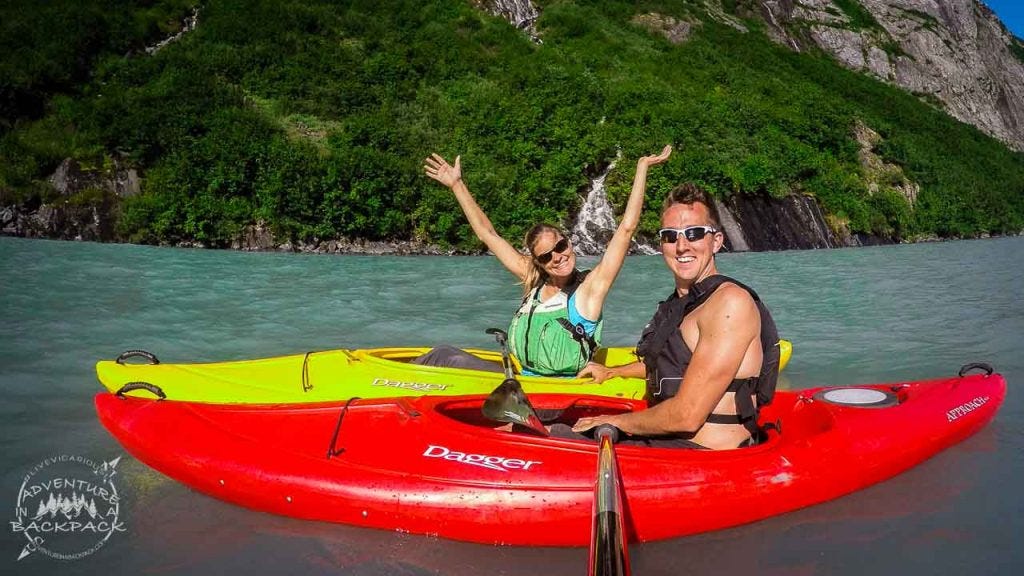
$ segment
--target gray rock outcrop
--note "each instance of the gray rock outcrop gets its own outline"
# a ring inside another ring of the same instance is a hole
[[[805,49],[813,44],[831,55],[845,67],[866,73],[903,88],[931,102],[939,102],[951,116],[1003,141],[1011,148],[1024,151],[1024,60],[1024,44],[1009,33],[992,11],[977,0],[856,0],[877,25],[864,25],[862,16],[855,22],[835,0],[760,0],[760,16],[767,23],[769,35],[778,42],[796,50]]]
[[[688,40],[692,29],[695,25],[699,25],[700,21],[681,21],[675,18],[655,13],[645,13],[633,17],[631,22],[648,30],[663,35],[671,44],[680,44]]]
[[[13,205],[0,208],[0,233],[7,235],[72,240],[111,241],[116,239],[114,227],[120,203],[118,199],[138,194],[140,190],[140,177],[135,169],[120,165],[117,161],[104,168],[89,168],[70,158],[64,160],[47,180],[55,192],[53,197],[38,205]]]
[[[739,234],[726,232],[726,248],[735,251],[743,251],[744,247],[753,251],[832,248],[844,245],[830,230],[825,221],[822,211],[815,198],[803,195],[790,195],[780,199],[774,199],[765,194],[753,195],[734,194],[719,205],[720,218],[726,219],[726,213],[737,227]]]
[[[526,31],[535,42],[541,42],[534,24],[541,13],[530,0],[474,0],[477,6],[490,14],[504,18],[512,24],[515,28]]]

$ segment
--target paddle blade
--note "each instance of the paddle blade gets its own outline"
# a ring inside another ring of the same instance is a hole
[[[486,417],[493,420],[526,426],[544,436],[549,436],[548,432],[525,395],[519,382],[512,378],[508,378],[487,397],[481,410]]]
[[[588,572],[589,576],[629,576],[630,566],[626,542],[624,516],[621,495],[621,483],[614,450],[612,435],[609,430],[599,428],[596,434],[600,441],[597,477],[595,487],[592,529]]]

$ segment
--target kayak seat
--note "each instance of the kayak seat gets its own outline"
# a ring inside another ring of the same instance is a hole
[[[356,356],[363,361],[369,361],[374,364],[385,366],[389,363],[411,364],[415,360],[431,352],[434,348],[426,347],[417,348],[382,348],[358,350]],[[489,371],[501,372],[503,368],[503,362],[501,352],[472,348],[466,348],[461,350],[489,364],[493,364],[494,369]],[[512,358],[514,373],[521,373],[521,367],[516,359]],[[443,365],[431,367],[428,363],[425,367],[429,369],[433,368],[444,369]]]

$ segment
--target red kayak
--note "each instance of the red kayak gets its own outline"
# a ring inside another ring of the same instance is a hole
[[[597,444],[499,430],[481,415],[482,396],[379,399],[315,405],[221,405],[125,398],[102,392],[95,400],[101,423],[138,459],[170,477],[214,497],[254,509],[285,515],[494,544],[587,546],[591,527]],[[894,476],[977,432],[994,417],[1005,396],[1005,380],[990,372],[935,380],[776,393],[775,401],[762,411],[763,420],[778,424],[762,445],[717,451],[617,446],[628,539],[634,542],[675,537],[747,523],[839,497]],[[538,394],[529,398],[537,409],[562,409],[561,422],[572,423],[581,416],[637,410],[644,403],[625,399]]]

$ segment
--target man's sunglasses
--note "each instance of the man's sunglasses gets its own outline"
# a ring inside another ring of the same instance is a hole
[[[554,253],[564,253],[569,247],[569,239],[564,237],[558,241],[550,251],[534,256],[535,260],[542,265],[546,264],[551,261]]]
[[[676,243],[679,235],[681,233],[688,242],[696,242],[701,240],[708,234],[714,234],[718,230],[710,226],[699,225],[697,226],[691,226],[680,229],[666,228],[659,230],[660,239],[662,243]]]

